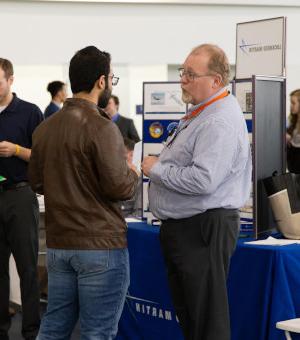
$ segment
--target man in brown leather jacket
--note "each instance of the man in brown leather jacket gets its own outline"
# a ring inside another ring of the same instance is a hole
[[[129,168],[125,160],[123,139],[116,125],[96,105],[101,102],[101,107],[110,97],[112,85],[116,85],[118,78],[112,74],[109,53],[99,51],[96,47],[90,46],[77,52],[71,60],[69,74],[73,98],[67,99],[60,111],[46,120],[34,133],[32,152],[29,167],[29,175],[30,183],[34,191],[45,195],[48,280],[48,306],[42,322],[38,340],[53,340],[69,338],[78,318],[80,319],[81,338],[86,340],[99,339],[113,339],[117,333],[117,325],[122,311],[129,282],[129,267],[126,234],[127,227],[118,205],[118,201],[131,198],[134,193],[138,177],[134,170]]]

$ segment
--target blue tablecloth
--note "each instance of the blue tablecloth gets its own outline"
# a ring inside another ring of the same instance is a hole
[[[276,246],[267,246],[247,245],[240,242],[239,243],[232,259],[228,281],[228,289],[231,319],[232,340],[285,340],[284,331],[276,329],[276,322],[279,321],[300,317],[300,245]],[[293,339],[300,339],[300,335],[293,334]]]
[[[232,340],[285,340],[284,332],[276,329],[275,325],[277,321],[300,317],[300,245],[278,246],[261,246],[245,245],[241,239],[232,258],[228,283],[228,289],[231,319]],[[131,272],[131,281],[129,292],[119,326],[118,340],[184,340],[173,309],[167,284],[167,278],[159,243],[159,227],[149,227],[144,223],[129,223],[128,238]],[[299,335],[292,339],[300,339]]]
[[[124,309],[119,325],[118,340],[182,340],[183,337],[173,308],[167,284],[167,278],[159,243],[159,227],[152,227],[144,223],[129,223],[128,234],[128,244],[130,259],[131,280],[129,290]]]

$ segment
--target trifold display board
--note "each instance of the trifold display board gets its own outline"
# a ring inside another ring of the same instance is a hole
[[[264,187],[262,183],[262,179],[270,176],[275,172],[279,174],[286,172],[285,125],[286,127],[286,105],[285,101],[286,85],[285,77],[252,76],[252,78],[233,81],[233,93],[237,98],[245,115],[252,147],[253,167],[253,189],[252,196],[246,207],[241,211],[242,223],[246,225],[251,229],[251,220],[253,216],[253,228],[254,236],[257,237],[273,229],[275,224]]]
[[[167,138],[170,132],[187,111],[187,105],[182,102],[181,97],[181,88],[179,82],[144,82],[143,85],[143,157],[150,155],[159,155],[163,147],[163,143]],[[149,224],[155,224],[156,220],[149,210],[148,195],[149,178],[143,175],[143,218],[146,218]]]

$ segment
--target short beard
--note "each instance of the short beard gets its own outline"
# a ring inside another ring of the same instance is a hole
[[[182,100],[185,104],[189,104],[192,103],[192,99],[191,95],[189,95],[186,91],[182,89]]]
[[[109,100],[111,96],[112,91],[110,89],[106,88],[105,88],[103,92],[101,94],[98,100],[98,105],[101,109],[105,109],[108,104]]]

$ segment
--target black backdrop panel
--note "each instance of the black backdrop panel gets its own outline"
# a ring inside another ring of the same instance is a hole
[[[255,76],[254,81],[254,140],[254,174],[256,185],[256,192],[254,205],[255,211],[256,232],[257,236],[276,227],[268,200],[267,195],[261,180],[272,175],[276,171],[280,174],[286,172],[285,166],[286,162],[285,157],[285,93],[285,81],[265,80]]]

